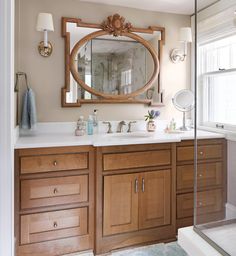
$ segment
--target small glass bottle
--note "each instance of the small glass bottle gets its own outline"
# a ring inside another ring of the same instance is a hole
[[[77,127],[75,131],[75,135],[78,136],[82,136],[86,134],[86,122],[84,121],[84,117],[82,116],[80,116],[78,121],[77,122]]]
[[[88,120],[87,131],[88,135],[93,135],[93,129],[94,121],[93,123],[94,119],[93,121],[93,116],[91,115],[90,114]]]

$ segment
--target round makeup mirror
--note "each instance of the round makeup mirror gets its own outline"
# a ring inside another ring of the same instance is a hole
[[[194,95],[192,91],[185,89],[178,91],[173,98],[172,101],[175,108],[182,112],[183,112],[183,124],[180,130],[185,131],[189,130],[191,128],[186,127],[186,112],[190,111],[193,109],[194,105]]]

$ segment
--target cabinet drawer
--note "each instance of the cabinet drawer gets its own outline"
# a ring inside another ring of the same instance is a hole
[[[25,215],[21,216],[20,220],[21,224],[21,237],[20,241],[21,245],[46,241],[52,240],[69,237],[78,236],[84,235],[88,233],[88,227],[87,208],[81,208],[59,211],[41,213],[35,214]]]
[[[53,178],[40,179],[28,180],[21,180],[21,209],[29,208],[40,207],[63,204],[84,202],[88,201],[88,175],[79,175],[81,176],[76,176]]]
[[[218,212],[222,210],[222,205],[223,199],[222,190],[220,189],[216,189],[214,190],[199,192],[197,194],[197,212],[199,215],[204,214]],[[194,200],[194,194],[192,193],[186,193],[188,194],[178,195],[177,198],[177,218],[182,218],[189,217],[193,216]]]
[[[197,173],[198,179],[197,184],[198,188],[202,188],[205,187],[222,185],[222,162],[215,162],[217,163],[212,163],[198,164],[198,169]],[[194,165],[185,165],[181,166],[177,166],[177,190],[180,190],[189,189],[193,190],[194,186]]]
[[[222,145],[218,144],[214,145],[206,145],[198,146],[197,150],[198,152],[198,160],[221,158],[222,158],[223,155],[222,150]],[[193,161],[194,159],[194,146],[184,146],[182,147],[178,147],[177,150],[177,161]]]
[[[129,153],[125,153],[105,154],[103,156],[103,170],[105,171],[123,169],[146,167],[156,166],[167,165],[171,164],[171,154],[170,150],[159,150],[157,151],[133,152]]]
[[[20,158],[20,162],[21,174],[35,173],[48,172],[56,171],[71,170],[75,170],[84,169],[88,168],[88,153],[77,153],[75,154],[66,154],[50,155],[32,156],[26,157],[22,157]]]

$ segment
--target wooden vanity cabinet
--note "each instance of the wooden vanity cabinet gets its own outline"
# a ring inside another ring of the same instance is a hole
[[[175,172],[175,144],[152,144],[150,145],[139,145],[127,146],[105,147],[97,148],[96,198],[96,253],[101,254],[115,249],[142,243],[147,243],[166,240],[175,240],[175,181],[176,177]]]
[[[49,256],[62,255],[94,248],[94,147],[83,146],[81,147],[62,147],[48,148],[20,149],[15,151],[15,195],[16,201],[15,210],[15,219],[16,227],[15,231],[17,252],[18,256],[34,255],[35,256]]]
[[[226,187],[227,168],[226,163],[227,159],[227,147],[225,139],[204,139],[198,140],[197,155],[198,159],[197,182],[197,190],[198,190],[196,198],[197,210],[196,225],[219,220],[225,218]],[[183,141],[177,144],[176,154],[177,162],[177,175],[176,186],[177,196],[176,200],[177,210],[176,214],[177,224],[177,229],[183,227],[193,225],[194,197],[194,143],[192,139],[188,141]]]
[[[50,256],[61,255],[91,249],[97,254],[107,253],[112,250],[135,245],[176,240],[176,230],[181,227],[193,225],[194,188],[194,144],[193,139],[176,143],[97,147],[84,146],[78,147],[65,147],[22,149],[16,150],[15,159],[15,219],[16,227],[15,231],[17,252],[17,256],[33,255],[38,256]],[[198,184],[197,203],[197,224],[221,219],[225,217],[226,187],[226,158],[227,150],[226,139],[206,139],[198,141],[198,167],[197,180]],[[96,201],[96,208],[94,208],[94,196]]]

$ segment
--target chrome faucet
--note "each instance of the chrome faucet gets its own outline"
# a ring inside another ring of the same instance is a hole
[[[108,129],[107,133],[112,133],[112,126],[110,122],[103,122],[103,124],[107,124],[108,125]]]
[[[132,132],[132,128],[131,130],[132,127],[132,124],[136,123],[136,121],[130,121],[128,124],[128,128],[127,132],[130,133]]]
[[[123,132],[123,126],[126,125],[125,121],[120,121],[122,122],[119,122],[117,129],[117,133],[119,133]]]

